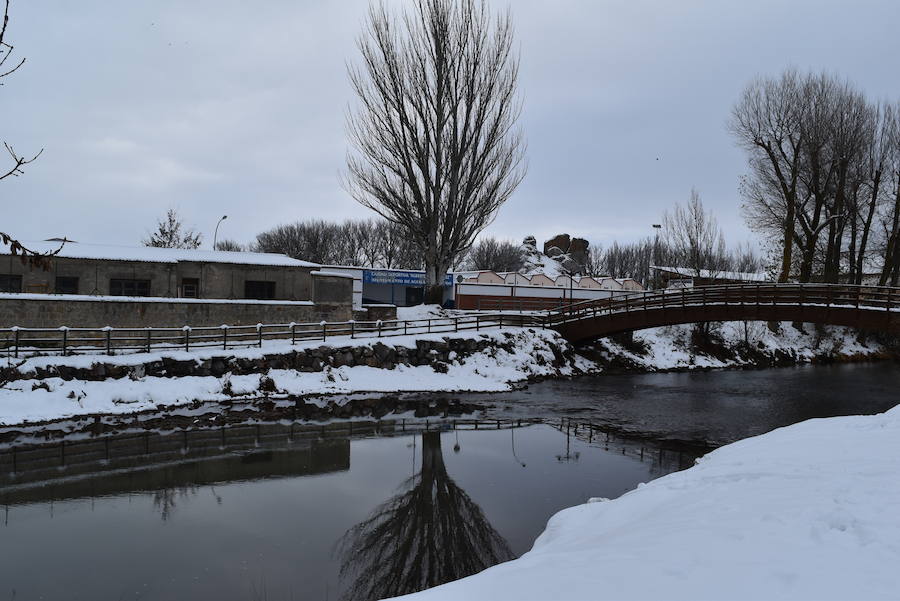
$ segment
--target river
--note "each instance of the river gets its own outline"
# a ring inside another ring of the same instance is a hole
[[[192,599],[197,600],[366,599],[409,592],[463,576],[527,552],[553,512],[595,497],[615,498],[644,482],[691,465],[696,456],[715,446],[809,418],[883,411],[900,402],[900,372],[895,364],[884,363],[757,370],[605,376],[540,382],[506,394],[422,395],[354,400],[343,408],[345,415],[298,415],[296,408],[246,414],[234,409],[229,420],[212,409],[116,425],[98,433],[85,430],[43,442],[30,433],[7,434],[0,446],[0,599]]]

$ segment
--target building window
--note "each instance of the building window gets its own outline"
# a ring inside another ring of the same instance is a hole
[[[150,280],[130,279],[110,279],[110,295],[115,296],[150,296]]]
[[[244,297],[248,299],[257,299],[266,300],[275,298],[275,282],[269,281],[245,281],[245,290]]]
[[[0,292],[14,293],[18,293],[22,291],[22,275],[8,275],[0,274]]]
[[[199,298],[199,278],[182,278],[182,297],[187,298]]]
[[[79,277],[59,276],[55,277],[55,288],[54,290],[56,294],[78,294],[79,290]]]

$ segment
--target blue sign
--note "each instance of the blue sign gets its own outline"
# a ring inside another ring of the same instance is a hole
[[[363,270],[363,284],[382,284],[412,286],[421,287],[425,286],[425,273],[421,271],[374,270]],[[452,274],[447,274],[444,283],[445,286],[452,286],[453,282],[453,278]]]

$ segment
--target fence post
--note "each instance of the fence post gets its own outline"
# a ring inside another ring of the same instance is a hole
[[[322,328],[322,340],[326,342],[327,336],[327,322],[323,320],[323,321],[319,322]]]
[[[67,336],[69,328],[66,326],[60,326],[59,330],[61,331],[62,335],[62,355],[65,356],[67,355]]]
[[[431,320],[429,317],[427,320],[427,333],[431,334]]]
[[[887,294],[886,305],[886,310],[889,311],[891,310],[891,293],[892,289],[888,288]]]
[[[187,325],[183,326],[184,338],[185,351],[189,353],[190,335],[191,327]]]
[[[355,320],[351,319],[349,321],[351,332],[351,338],[352,340],[355,336]]]
[[[18,359],[19,351],[19,342],[20,338],[19,329],[21,329],[17,326],[14,326],[11,328],[14,334],[14,342],[15,346],[14,357]]]
[[[381,321],[380,319],[376,321],[377,332],[377,336],[379,339],[382,335],[382,319]]]
[[[258,323],[256,327],[258,335],[258,347],[260,348],[262,347],[263,339],[263,324],[259,323]]]
[[[404,335],[406,335],[407,334],[408,320],[404,320],[403,325],[404,323]]]
[[[219,326],[222,331],[223,349],[223,350],[227,350],[227,338],[229,326],[227,324],[223,324]]]
[[[480,329],[480,315],[477,315],[476,313],[476,331],[479,331]]]
[[[502,312],[499,316],[499,328],[502,329],[503,325],[503,316]]]
[[[105,333],[106,339],[106,354],[111,356],[111,337],[112,327],[106,326],[102,329]]]
[[[152,327],[148,327],[146,328],[147,334],[147,353],[151,353],[152,335]]]
[[[454,317],[454,332],[459,332],[458,323],[459,318],[458,317]]]

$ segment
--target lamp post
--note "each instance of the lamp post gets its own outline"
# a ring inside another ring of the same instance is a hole
[[[662,225],[660,224],[651,224],[655,231],[655,236],[653,254],[653,262],[654,266],[659,267],[658,263],[659,259],[659,235]],[[659,289],[659,270],[655,269],[653,275],[654,285],[654,289]]]
[[[217,234],[220,225],[226,218],[227,220],[227,215],[223,215],[218,221],[215,228],[214,232],[213,245],[213,250],[216,250]]]

